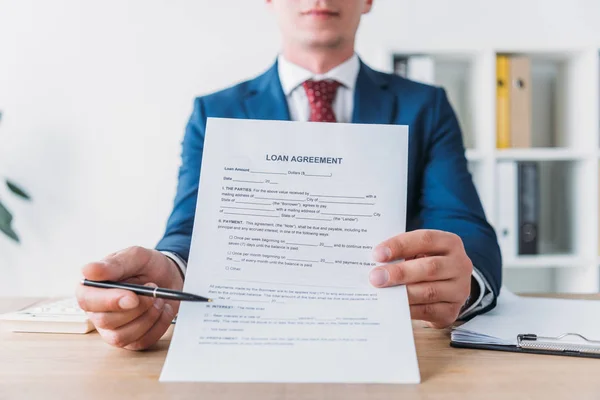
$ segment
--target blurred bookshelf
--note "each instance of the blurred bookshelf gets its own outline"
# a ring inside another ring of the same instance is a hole
[[[590,151],[583,151],[575,149],[565,148],[533,148],[529,149],[500,149],[495,151],[495,158],[499,161],[505,160],[520,161],[547,161],[584,160],[592,155]]]
[[[600,204],[599,200],[600,174],[600,54],[599,48],[529,49],[459,49],[411,48],[386,51],[389,71],[413,80],[445,88],[461,126],[468,164],[487,216],[497,233],[502,252],[504,283],[511,290],[522,292],[590,293],[600,291]]]

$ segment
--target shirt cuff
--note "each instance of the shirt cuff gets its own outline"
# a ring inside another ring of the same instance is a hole
[[[163,254],[175,262],[179,269],[183,278],[185,278],[186,271],[187,267],[187,263],[178,255],[172,252],[166,251],[161,251],[162,255]]]
[[[480,289],[479,293],[479,297],[466,309],[462,311],[458,318],[458,319],[462,319],[486,307],[491,304],[494,298],[494,295],[488,282],[478,270],[474,266],[472,274],[473,278],[477,281]]]

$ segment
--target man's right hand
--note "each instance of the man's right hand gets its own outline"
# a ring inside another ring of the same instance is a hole
[[[101,289],[78,284],[76,295],[80,307],[87,312],[96,329],[106,342],[114,346],[132,350],[141,350],[146,349],[156,343],[168,329],[179,308],[179,302],[135,295],[133,292],[121,289]],[[101,261],[90,263],[83,267],[83,275],[86,279],[101,281],[105,280],[125,282],[178,290],[183,289],[183,278],[176,263],[158,251],[137,247],[132,247],[110,255]]]

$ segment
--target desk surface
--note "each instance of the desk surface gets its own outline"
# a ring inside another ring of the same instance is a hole
[[[158,379],[167,353],[171,331],[167,332],[153,351],[135,352],[113,348],[105,344],[96,332],[85,335],[33,334],[0,332],[0,399],[121,399],[184,399],[188,398],[219,399],[367,399],[371,400],[395,398],[438,399],[509,399],[560,398],[597,399],[600,394],[600,360],[566,357],[518,354],[505,352],[470,350],[449,348],[449,332],[424,328],[421,323],[414,323],[415,340],[422,379],[421,385],[236,384],[205,384],[159,383]],[[17,309],[33,303],[35,299],[0,299],[0,313]]]

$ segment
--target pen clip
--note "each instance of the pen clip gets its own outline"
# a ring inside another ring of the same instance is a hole
[[[600,354],[600,341],[591,340],[580,334],[576,333],[566,333],[556,337],[546,337],[533,334],[519,334],[517,337],[517,347],[525,349],[566,352]],[[573,337],[579,339],[579,343],[565,343],[564,340],[569,337]]]

